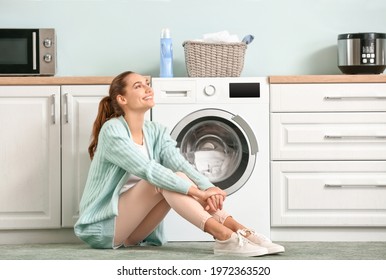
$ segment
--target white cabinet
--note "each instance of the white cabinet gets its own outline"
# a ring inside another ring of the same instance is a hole
[[[53,85],[51,86],[0,86],[0,219],[0,229],[36,229],[72,227],[77,219],[79,202],[87,175],[90,162],[87,149],[89,144],[92,128],[97,112],[100,99],[108,93],[108,85]]]
[[[62,98],[62,198],[63,202],[62,209],[62,227],[72,227],[75,223],[78,217],[80,200],[86,180],[90,163],[90,158],[88,152],[88,148],[93,125],[97,114],[99,101],[108,94],[108,85],[79,85],[75,86],[61,86]]]
[[[386,227],[386,84],[382,83],[377,84],[367,83],[358,84],[347,83],[345,84],[271,84],[271,178],[272,210],[271,221],[273,227],[316,227],[325,226],[348,227]]]
[[[61,227],[60,208],[61,203],[60,160],[60,86],[0,86],[0,229],[36,228],[57,228]]]

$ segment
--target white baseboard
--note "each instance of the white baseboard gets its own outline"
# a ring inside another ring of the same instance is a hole
[[[386,227],[376,228],[341,228],[329,227],[307,228],[292,228],[276,227],[271,229],[271,239],[277,241],[316,241],[323,242],[321,241],[331,242],[335,241],[340,242],[352,242],[356,241],[361,242],[374,242],[386,242]]]
[[[81,241],[76,237],[72,228],[67,229],[63,229],[41,230],[0,230],[0,244],[26,244],[49,243],[80,243]]]

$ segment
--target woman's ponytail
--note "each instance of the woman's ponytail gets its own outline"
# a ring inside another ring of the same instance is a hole
[[[98,113],[96,119],[95,119],[92,131],[92,137],[90,145],[88,149],[89,155],[92,160],[98,143],[98,139],[99,133],[103,124],[114,114],[111,104],[111,100],[109,96],[106,96],[100,101],[98,109]]]
[[[116,97],[121,94],[121,95],[125,95],[125,88],[126,86],[125,77],[135,72],[130,71],[126,71],[114,78],[110,86],[109,92],[109,96],[104,97],[99,103],[98,112],[96,119],[94,123],[91,138],[91,142],[88,149],[89,155],[92,160],[95,152],[97,148],[99,134],[102,127],[105,122],[112,118],[117,117],[124,115],[123,111],[118,104]]]

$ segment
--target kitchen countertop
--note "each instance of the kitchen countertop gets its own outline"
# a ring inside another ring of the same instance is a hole
[[[74,77],[70,76],[66,77],[49,77],[37,76],[39,77],[33,76],[5,76],[0,78],[0,85],[93,85],[110,84],[114,77],[104,76],[78,76]]]
[[[82,76],[44,77],[40,76],[36,77],[32,76],[5,76],[0,78],[0,85],[93,85],[110,84],[114,77],[106,76]],[[377,75],[307,75],[285,76],[270,76],[268,81],[272,84],[286,84],[309,83],[386,83],[386,74],[381,74]]]
[[[269,84],[287,84],[308,83],[386,83],[386,74],[381,74],[377,75],[375,74],[373,75],[309,75],[287,76],[269,76]]]

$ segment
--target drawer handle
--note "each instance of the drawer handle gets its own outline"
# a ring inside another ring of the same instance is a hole
[[[344,100],[386,100],[386,96],[327,96],[323,98],[327,101]]]
[[[327,140],[336,139],[386,139],[386,135],[379,135],[381,136],[375,135],[326,135],[323,137]]]
[[[326,184],[323,186],[328,187],[332,187],[330,188],[337,187],[386,187],[386,184]]]

